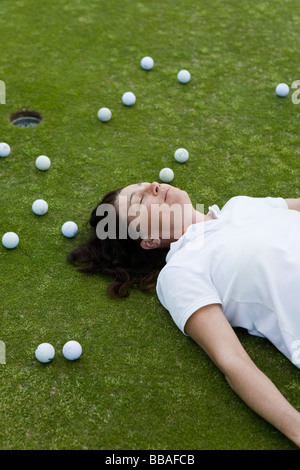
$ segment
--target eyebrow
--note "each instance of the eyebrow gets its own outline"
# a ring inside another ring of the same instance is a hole
[[[129,204],[130,207],[131,203],[132,199],[135,194],[135,192],[133,192],[130,197]],[[138,183],[138,186],[141,186],[142,184],[143,183]]]

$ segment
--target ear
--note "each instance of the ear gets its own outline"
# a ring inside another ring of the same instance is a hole
[[[158,248],[161,244],[161,240],[159,239],[143,239],[140,244],[140,245],[143,249],[148,250]]]

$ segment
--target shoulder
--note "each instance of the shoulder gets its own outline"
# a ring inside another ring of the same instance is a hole
[[[269,209],[276,208],[286,209],[287,207],[286,201],[280,197],[261,197],[239,196],[234,196],[224,205],[221,211],[221,214],[232,212],[237,212],[241,213],[246,212],[253,210],[255,212],[259,210]]]

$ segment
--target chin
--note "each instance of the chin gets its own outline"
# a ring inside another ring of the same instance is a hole
[[[191,203],[190,199],[187,192],[178,188],[174,187],[172,187],[172,190],[170,194],[170,199],[172,196],[172,203],[189,204]]]

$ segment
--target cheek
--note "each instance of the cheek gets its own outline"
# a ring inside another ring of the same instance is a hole
[[[135,230],[139,232],[142,238],[148,238],[148,233],[150,229],[150,218],[148,210],[146,206],[137,204],[133,205],[130,209],[130,215],[128,215],[128,227],[130,232],[131,228],[134,232]]]
[[[155,230],[156,236],[163,236],[164,239],[169,237],[174,226],[174,217],[173,210],[170,210],[170,206],[167,204],[163,204],[155,211],[150,224],[149,225],[154,232]]]
[[[146,212],[144,216],[143,220],[147,220],[148,228],[148,234],[150,238],[158,238],[159,236],[160,229],[161,225],[161,208],[159,204],[151,204],[153,205],[146,206]]]

